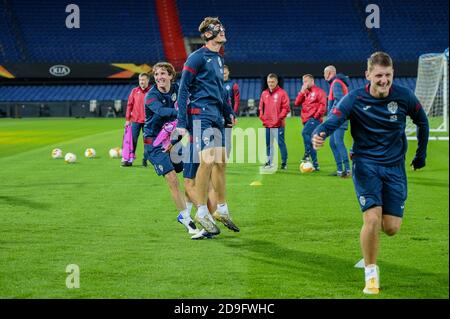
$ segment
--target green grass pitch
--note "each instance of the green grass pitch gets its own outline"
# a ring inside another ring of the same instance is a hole
[[[327,176],[334,168],[332,156],[328,144],[319,153],[321,172],[314,174],[299,174],[298,162],[303,152],[299,118],[288,118],[286,137],[289,154],[288,170],[271,175],[259,175],[259,164],[230,164],[227,170],[228,203],[235,221],[241,228],[241,233],[233,233],[221,226],[222,233],[217,239],[193,241],[176,220],[177,213],[164,180],[156,175],[152,167],[146,169],[140,166],[143,147],[139,143],[137,165],[121,169],[119,160],[109,158],[108,149],[121,145],[124,119],[3,119],[0,124],[0,298],[315,298],[449,298],[449,221],[448,142],[430,141],[426,168],[415,173],[408,169],[409,191],[403,226],[399,234],[390,238],[382,234],[379,258],[382,291],[375,297],[363,296],[363,271],[352,266],[360,259],[359,234],[362,220],[351,180]],[[80,287],[72,290],[66,287],[66,267],[75,263],[80,269]],[[72,165],[50,158],[50,151],[56,147],[77,154],[78,162]],[[261,127],[258,118],[241,118],[238,127]],[[97,159],[87,159],[82,155],[88,146],[97,149]],[[416,141],[411,141],[407,157],[409,164],[416,148]],[[262,186],[249,186],[255,180],[261,181]]]

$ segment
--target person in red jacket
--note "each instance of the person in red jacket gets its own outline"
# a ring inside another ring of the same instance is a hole
[[[287,92],[278,86],[278,76],[271,72],[267,77],[267,81],[268,89],[264,90],[261,94],[259,106],[259,116],[266,130],[266,144],[268,161],[266,163],[264,168],[273,168],[273,139],[276,138],[280,149],[282,160],[281,169],[287,169],[287,162],[288,154],[285,142],[285,119],[290,111],[290,102]]]
[[[302,162],[311,159],[315,170],[315,171],[319,171],[319,166],[317,158],[317,152],[312,146],[311,134],[318,125],[322,123],[326,110],[326,105],[327,99],[325,91],[314,84],[314,77],[310,74],[306,74],[302,76],[303,84],[300,91],[297,96],[295,102],[295,106],[301,106],[301,119],[304,126],[302,134],[304,142],[305,152]]]
[[[143,131],[145,120],[144,100],[147,93],[150,89],[149,82],[149,75],[146,73],[140,73],[139,76],[139,86],[132,89],[131,93],[129,94],[127,107],[126,114],[125,118],[126,118],[125,126],[132,124],[131,125],[132,129],[133,145],[134,152],[136,153],[137,142],[141,131]],[[132,162],[128,161],[122,161],[122,166],[132,166]],[[148,166],[147,165],[147,160],[144,153],[142,162],[144,167]]]

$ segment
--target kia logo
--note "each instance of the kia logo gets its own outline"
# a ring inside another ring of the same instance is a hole
[[[68,66],[62,65],[53,65],[49,70],[50,74],[54,75],[55,76],[62,77],[67,75],[70,73],[70,69]]]

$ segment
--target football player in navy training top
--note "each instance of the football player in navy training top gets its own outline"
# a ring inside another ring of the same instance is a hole
[[[190,212],[194,203],[197,205],[196,200],[195,179],[199,165],[200,164],[193,161],[194,144],[190,142],[187,146],[189,148],[189,159],[184,161],[183,173],[185,190],[187,202],[186,200],[187,209],[188,208]],[[208,196],[207,205],[209,213],[213,215],[214,219],[218,220],[224,223],[225,226],[234,231],[238,232],[239,228],[230,220],[225,219],[221,219],[221,215],[217,212],[217,193],[210,183],[208,191]],[[232,136],[232,128],[228,127],[224,130],[226,130],[225,144],[227,156],[228,159],[231,150]],[[194,239],[211,238],[219,234],[212,234],[208,232],[203,227],[199,233],[195,234],[190,238]],[[224,90],[224,99],[227,103],[231,110],[231,100],[229,91]],[[197,153],[200,145],[197,144]],[[235,113],[231,111],[234,117]]]
[[[190,215],[190,209],[187,209],[184,197],[180,190],[177,174],[183,170],[183,162],[174,163],[171,159],[170,153],[166,152],[161,145],[154,146],[155,139],[165,123],[175,120],[178,112],[175,107],[175,103],[177,99],[178,87],[177,83],[172,83],[176,75],[176,71],[170,63],[164,62],[159,62],[153,66],[153,73],[156,83],[148,93],[145,98],[145,114],[144,137],[144,147],[147,157],[154,167],[157,174],[165,177],[173,199],[179,212],[178,221],[183,224],[191,235],[195,234],[199,231],[196,227]]]
[[[230,79],[229,77],[230,71],[228,66],[224,64],[224,86],[225,90],[229,93],[231,101],[231,105],[233,109],[235,115],[238,115],[239,113],[240,95],[240,91],[239,86],[236,81]]]
[[[195,201],[198,206],[196,219],[210,234],[218,234],[220,231],[208,209],[207,204],[209,186],[211,182],[217,196],[217,218],[233,231],[240,231],[232,221],[226,201],[225,192],[225,168],[226,164],[225,135],[224,128],[233,126],[234,120],[232,112],[224,98],[223,73],[224,61],[219,52],[222,46],[226,42],[225,29],[218,18],[208,17],[201,22],[199,29],[202,38],[206,45],[190,54],[183,68],[179,87],[178,102],[179,107],[177,128],[178,134],[185,135],[189,132],[192,138],[194,153],[194,162],[199,162],[199,166],[195,176]]]
[[[352,161],[353,179],[356,195],[363,214],[363,224],[360,235],[360,239],[365,267],[365,287],[363,292],[367,294],[379,294],[379,269],[376,264],[379,247],[379,235],[380,229],[389,236],[395,235],[399,231],[402,221],[407,193],[407,179],[405,169],[405,156],[407,149],[407,141],[405,132],[406,116],[410,117],[417,126],[418,147],[411,164],[414,170],[425,167],[425,163],[429,131],[428,119],[417,97],[408,89],[393,83],[393,63],[391,57],[383,52],[375,52],[368,58],[366,77],[370,83],[363,88],[352,91],[341,100],[339,104],[332,109],[330,117],[313,132],[313,146],[317,149],[323,146],[325,138],[329,136],[348,119],[350,120],[351,132],[354,141]]]

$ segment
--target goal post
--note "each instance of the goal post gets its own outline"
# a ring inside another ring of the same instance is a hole
[[[448,73],[448,49],[443,53],[429,53],[421,55],[419,59],[415,94],[421,103],[423,108],[428,116],[430,128],[430,132],[444,132],[448,137],[448,96],[449,92]],[[408,134],[413,134],[416,130],[415,126],[409,119],[406,130]]]

